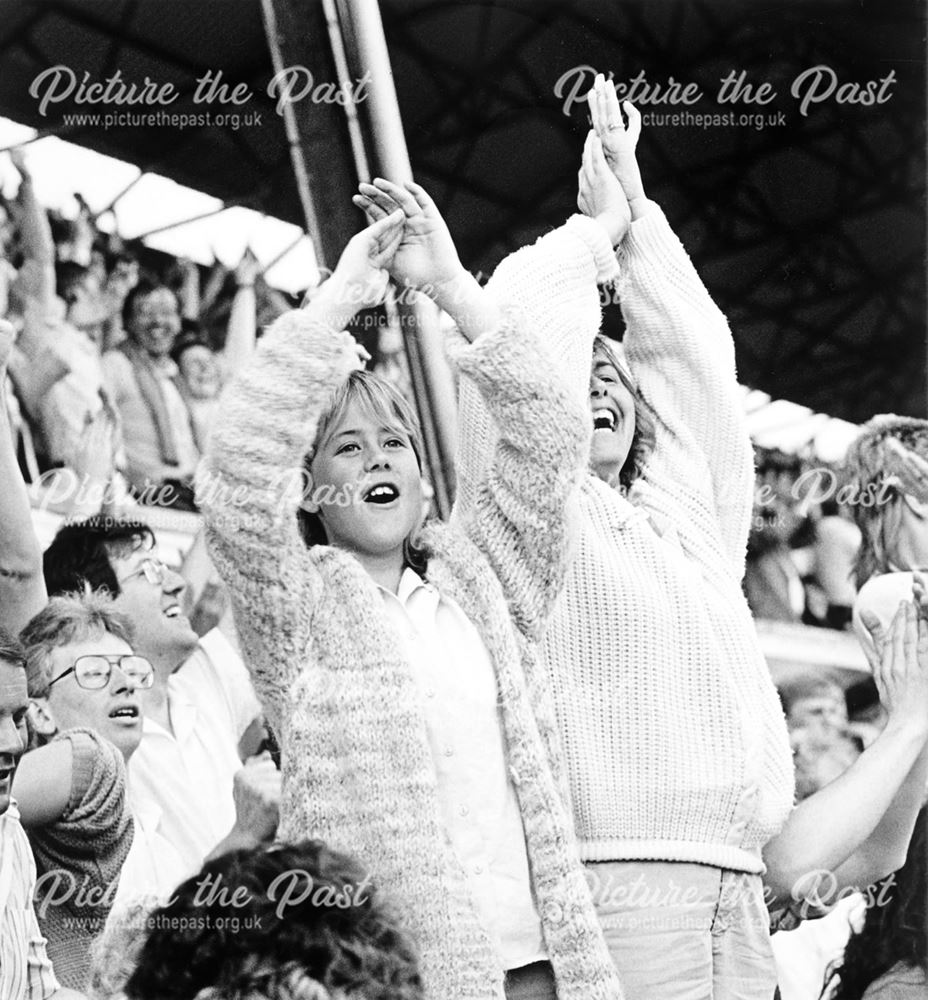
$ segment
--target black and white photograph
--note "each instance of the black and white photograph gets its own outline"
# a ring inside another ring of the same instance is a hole
[[[928,987],[928,8],[917,0],[0,0],[0,1000],[926,1000]]]

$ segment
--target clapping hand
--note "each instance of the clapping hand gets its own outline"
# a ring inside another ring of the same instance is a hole
[[[588,97],[593,128],[601,142],[606,160],[622,187],[631,207],[633,220],[640,215],[646,201],[643,185],[636,155],[636,147],[641,131],[641,115],[629,101],[624,101],[621,107],[612,81],[607,81],[598,73]],[[628,120],[626,124],[622,114],[623,107]]]
[[[928,733],[928,624],[917,615],[915,605],[910,602],[901,602],[887,633],[882,627],[876,614],[864,612],[863,620],[873,639],[873,649],[863,644],[883,706],[887,712],[891,723],[916,725]]]
[[[402,237],[393,257],[390,271],[397,283],[421,290],[435,298],[441,287],[450,285],[460,277],[463,269],[448,228],[433,200],[421,186],[407,181],[403,186],[378,178],[371,184],[362,183],[352,201],[372,219],[383,219],[388,213],[402,211],[404,218]]]
[[[341,306],[351,307],[351,312],[377,305],[382,301],[389,280],[387,270],[393,261],[404,235],[404,214],[398,209],[383,215],[351,239],[343,251],[332,277],[322,287],[318,296],[313,300],[332,295]]]
[[[606,230],[613,246],[619,245],[631,222],[631,213],[628,201],[620,183],[608,167],[600,140],[594,133],[589,132],[585,143],[581,168],[578,175],[578,206],[583,213],[599,222]]]

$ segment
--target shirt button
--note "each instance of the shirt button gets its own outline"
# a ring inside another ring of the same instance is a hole
[[[470,811],[467,806],[461,806],[460,811],[460,816],[464,817],[468,816]]]
[[[480,875],[484,872],[483,866],[479,865],[475,865],[474,870],[475,874]]]
[[[435,690],[430,688],[426,690],[426,696],[429,700],[435,697]]]
[[[546,905],[544,909],[544,916],[547,921],[552,924],[560,924],[563,920],[563,910],[559,904],[552,902]]]
[[[446,747],[444,751],[444,755],[445,757],[449,757],[453,756],[453,749],[449,747]]]

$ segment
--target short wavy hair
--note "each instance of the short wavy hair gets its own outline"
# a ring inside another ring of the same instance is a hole
[[[862,537],[855,568],[855,576],[858,589],[873,576],[889,572],[892,568],[892,542],[887,544],[887,528],[892,535],[892,517],[898,516],[901,493],[887,483],[887,467],[886,444],[889,439],[895,439],[908,449],[928,460],[928,420],[890,415],[880,415],[865,424],[860,434],[850,446],[845,460],[846,470],[860,500],[851,506]],[[880,502],[862,502],[866,499]]]
[[[111,597],[104,593],[87,590],[82,593],[73,593],[52,597],[44,608],[33,617],[23,630],[20,637],[25,650],[28,693],[31,698],[47,697],[51,676],[51,654],[58,648],[108,633],[132,644],[132,627],[127,617],[114,609]]]
[[[628,455],[619,474],[619,483],[623,491],[628,491],[636,480],[642,476],[649,457],[654,450],[656,421],[653,412],[633,380],[626,361],[622,358],[615,342],[599,333],[594,340],[593,350],[602,352],[615,368],[624,386],[633,395],[635,410],[635,429]]]
[[[329,849],[320,841],[308,840],[275,848],[232,852],[207,862],[200,873],[179,886],[169,903],[149,915],[151,931],[124,990],[129,1000],[220,1000],[422,1000],[424,994],[416,954],[392,913],[370,883],[366,870],[353,858]],[[300,888],[286,906],[281,904],[281,878],[294,879],[289,885]],[[228,891],[201,896],[205,877]],[[230,904],[236,890],[245,905]]]

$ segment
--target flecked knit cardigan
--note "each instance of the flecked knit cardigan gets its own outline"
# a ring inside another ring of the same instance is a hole
[[[757,873],[762,872],[761,848],[781,827],[794,801],[792,763],[784,719],[741,587],[753,496],[753,458],[735,375],[734,348],[726,320],[709,295],[659,207],[652,203],[646,214],[632,224],[608,276],[616,284],[627,326],[624,346],[634,379],[656,419],[654,452],[628,497],[590,474],[581,491],[582,516],[578,550],[545,637],[544,650],[569,777],[582,856],[589,861],[648,859],[693,862]],[[518,256],[509,257],[491,278],[490,291],[519,306],[552,352],[578,398],[588,399],[595,311],[548,309],[549,277]],[[478,391],[464,382],[462,390],[459,511],[469,509],[469,483],[478,480],[496,433]]]
[[[214,561],[232,591],[237,623],[259,693],[282,739],[284,784],[279,838],[315,836],[359,857],[395,904],[418,949],[429,1000],[471,1000],[502,996],[503,968],[484,928],[442,823],[421,698],[375,584],[352,555],[325,545],[307,550],[298,534],[293,495],[281,502],[279,484],[300,467],[321,412],[348,371],[342,338],[296,311],[282,316],[262,340],[247,373],[228,389],[200,477],[199,493]],[[589,415],[538,360],[541,348],[517,315],[507,314],[502,326],[468,346],[459,337],[452,350],[458,365],[485,394],[488,407],[503,430],[490,468],[472,492],[473,502],[463,530],[434,525],[423,534],[430,554],[427,577],[475,623],[496,669],[508,765],[520,806],[535,895],[560,1000],[618,999],[622,993],[594,914],[564,797],[552,765],[557,756],[553,712],[541,686],[535,650],[567,565],[573,504],[588,449]],[[593,223],[560,229],[536,246],[529,258],[554,277],[566,268],[574,277],[566,294],[598,312],[596,278],[612,253],[602,232]]]

